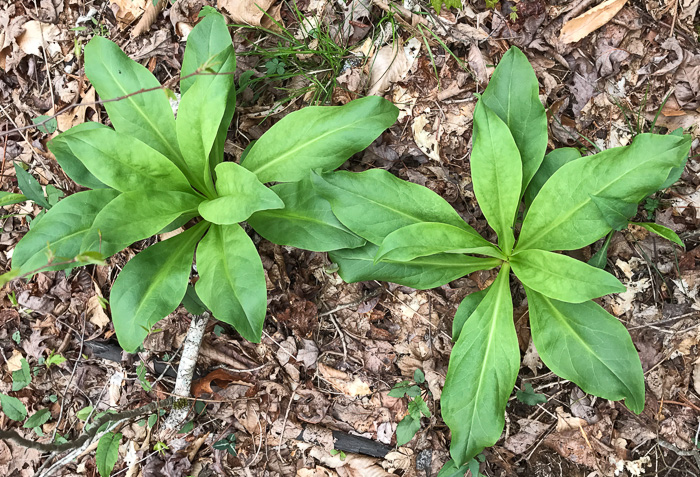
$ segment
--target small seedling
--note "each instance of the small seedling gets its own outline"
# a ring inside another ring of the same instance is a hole
[[[53,351],[50,351],[49,356],[45,359],[44,364],[45,364],[47,368],[49,368],[53,365],[58,366],[68,360],[60,354],[56,354],[55,355]]]
[[[420,420],[422,416],[428,417],[432,416],[421,394],[422,392],[420,385],[425,384],[425,377],[421,369],[415,369],[413,383],[410,381],[404,381],[397,383],[387,395],[399,398],[408,397],[408,414],[398,423],[396,432],[397,446],[402,446],[409,442],[420,429]]]
[[[542,403],[546,403],[547,399],[546,395],[535,392],[530,382],[526,382],[523,386],[523,389],[516,392],[516,398],[521,402],[527,405],[532,406]]]
[[[343,461],[345,460],[347,456],[346,455],[342,450],[332,449],[329,452],[331,456],[335,456],[338,455],[340,460]]]
[[[146,379],[147,369],[144,363],[140,362],[138,366],[136,371],[137,377],[141,386],[146,392],[150,392],[152,389],[150,382]]]
[[[233,432],[226,437],[217,441],[213,444],[213,448],[217,450],[223,450],[227,451],[230,455],[234,456],[238,455],[235,449],[236,441],[236,437]]]
[[[16,330],[12,335],[11,337],[14,342],[18,345],[20,344],[21,339],[21,335],[19,330]],[[14,301],[16,304],[16,299]],[[14,305],[12,306],[16,306],[18,305]],[[11,301],[13,301],[12,298]],[[14,291],[13,294],[14,296]]]
[[[274,58],[265,63],[265,65],[268,76],[275,75],[279,75],[284,74],[286,64],[282,61],[276,58]]]
[[[169,449],[169,447],[163,442],[158,441],[155,445],[154,444],[153,450],[161,455],[165,455],[165,451]]]

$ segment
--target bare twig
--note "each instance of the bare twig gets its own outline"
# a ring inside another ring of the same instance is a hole
[[[25,438],[13,431],[9,430],[0,430],[0,440],[7,440],[28,448],[39,450],[43,452],[63,452],[79,448],[86,442],[97,434],[100,427],[106,423],[130,419],[146,414],[151,413],[157,409],[172,406],[175,398],[169,397],[164,400],[156,401],[141,407],[131,410],[118,413],[108,413],[95,420],[90,429],[75,440],[60,444],[39,443]]]

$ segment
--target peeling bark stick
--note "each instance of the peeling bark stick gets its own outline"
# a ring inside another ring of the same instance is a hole
[[[193,316],[183,346],[181,359],[179,364],[175,386],[173,393],[176,397],[189,398],[192,380],[201,344],[205,329],[211,315],[210,312],[205,312],[201,315]],[[189,412],[189,407],[176,406],[171,411],[164,424],[164,428],[168,430],[179,429],[184,422]]]

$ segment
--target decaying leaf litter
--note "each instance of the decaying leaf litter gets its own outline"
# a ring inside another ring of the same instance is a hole
[[[354,172],[377,166],[440,193],[486,238],[490,234],[475,201],[468,166],[475,92],[482,91],[496,62],[511,44],[521,47],[535,67],[554,145],[603,149],[628,144],[634,135],[658,127],[689,130],[696,138],[690,155],[697,154],[700,95],[697,1],[628,3],[616,1],[549,5],[542,2],[498,3],[494,10],[481,3],[435,13],[429,5],[418,6],[416,12],[380,1],[333,4],[325,2],[218,2],[220,10],[245,28],[232,29],[243,91],[225,149],[234,159],[280,117],[312,101],[328,100],[338,105],[369,93],[383,95],[401,108],[399,122],[345,166]],[[448,458],[449,434],[437,411],[451,344],[451,319],[462,296],[488,287],[496,276],[482,271],[435,290],[419,291],[382,283],[343,284],[325,254],[298,251],[259,240],[268,288],[268,315],[262,344],[251,345],[225,325],[208,324],[193,392],[201,404],[191,403],[192,428],[160,445],[160,412],[123,425],[117,468],[127,475],[341,475],[435,475]],[[698,320],[698,159],[692,156],[678,184],[646,201],[637,218],[668,226],[685,239],[685,251],[635,228],[612,236],[607,264],[629,291],[605,298],[601,303],[627,326],[640,353],[647,386],[646,410],[637,418],[620,405],[588,396],[544,370],[530,339],[525,305],[514,312],[523,359],[517,386],[525,395],[511,396],[504,435],[496,446],[485,451],[480,473],[494,475],[700,475],[697,450],[700,380]],[[52,416],[40,427],[46,441],[55,434],[71,439],[83,428],[88,409],[122,411],[166,398],[172,390],[172,371],[190,319],[182,308],[158,325],[139,355],[126,355],[102,345],[114,332],[101,303],[126,260],[151,243],[138,243],[110,260],[109,266],[38,274],[31,282],[14,281],[2,289],[3,394],[19,397],[31,414],[48,408]],[[106,35],[166,83],[179,69],[185,39],[206,1],[85,3],[53,0],[12,5],[0,14],[0,91],[3,101],[0,131],[20,129],[71,104],[82,105],[56,117],[59,132],[85,121],[105,121],[106,115],[83,74],[79,47],[94,35]],[[416,369],[424,371],[430,418],[424,418],[415,439],[382,457],[334,453],[333,442],[319,438],[296,439],[302,432],[358,434],[391,447],[397,424],[407,412],[407,399],[388,396],[393,384],[412,378]],[[29,128],[3,135],[2,191],[18,192],[14,164],[23,163],[42,184],[70,194],[78,190],[61,172],[45,145],[52,132]],[[0,263],[7,272],[13,248],[40,207],[31,203],[4,207]],[[0,441],[0,468],[12,475],[35,475],[44,461],[41,453]],[[61,476],[97,471],[96,453],[92,450],[60,468]],[[31,366],[31,386],[12,393],[13,373],[22,372],[22,357]],[[280,37],[288,34],[313,52],[282,52]],[[328,51],[327,38],[334,40],[343,61],[315,52]],[[235,456],[217,443],[235,434]],[[588,247],[575,253],[587,260],[597,249]],[[547,403],[528,401],[527,395],[545,394]],[[43,442],[33,429],[21,429],[28,438]],[[512,290],[516,299],[525,299],[523,290]],[[4,415],[1,428],[13,427]]]

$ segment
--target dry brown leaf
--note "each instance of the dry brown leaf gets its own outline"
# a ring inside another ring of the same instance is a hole
[[[367,95],[380,95],[387,91],[391,85],[406,75],[410,69],[420,49],[420,43],[417,39],[412,39],[404,46],[397,44],[384,46],[369,60],[370,70],[370,88]]]
[[[211,372],[204,377],[196,381],[192,386],[192,395],[199,398],[204,393],[214,393],[210,385],[213,383],[220,387],[225,388],[230,383],[240,384],[248,386],[251,384],[243,380],[246,378],[240,375],[222,369],[218,369]]]
[[[6,364],[8,372],[12,372],[17,371],[21,369],[21,359],[24,357],[20,351],[14,348],[11,358],[7,359]]]
[[[559,40],[564,44],[576,42],[583,38],[607,23],[620,11],[627,2],[627,0],[608,0],[591,9],[579,16],[565,23],[562,28],[560,33]]]
[[[431,159],[440,162],[440,149],[436,132],[430,132],[424,129],[429,122],[425,114],[422,114],[414,118],[412,125],[412,129],[414,140],[419,149]]]
[[[109,324],[110,320],[103,308],[100,300],[100,296],[96,294],[89,298],[86,305],[86,315],[89,321],[94,324],[99,328],[104,328]]]
[[[557,418],[556,433],[567,431],[570,430],[576,430],[588,426],[588,423],[584,419],[573,417],[568,413],[564,411],[563,407],[556,407]]]
[[[32,19],[23,25],[24,33],[17,37],[16,41],[21,50],[28,54],[32,54],[38,56],[42,55],[40,48],[44,47],[47,43],[57,40],[60,35],[60,30],[56,25],[40,22]]]
[[[110,0],[112,10],[118,22],[121,29],[123,29],[131,24],[142,15],[148,4],[152,4],[151,0]]]
[[[371,392],[369,385],[356,376],[352,381],[351,376],[346,373],[324,365],[322,363],[318,363],[318,369],[322,377],[345,395],[353,397],[369,395]]]
[[[151,26],[155,21],[158,15],[163,9],[166,3],[166,0],[160,0],[154,5],[152,1],[148,0],[148,4],[146,7],[145,13],[131,32],[131,37],[135,38],[149,30]]]
[[[226,11],[235,23],[241,23],[253,26],[260,26],[267,12],[274,17],[274,12],[269,12],[276,0],[217,0],[217,7]]]

